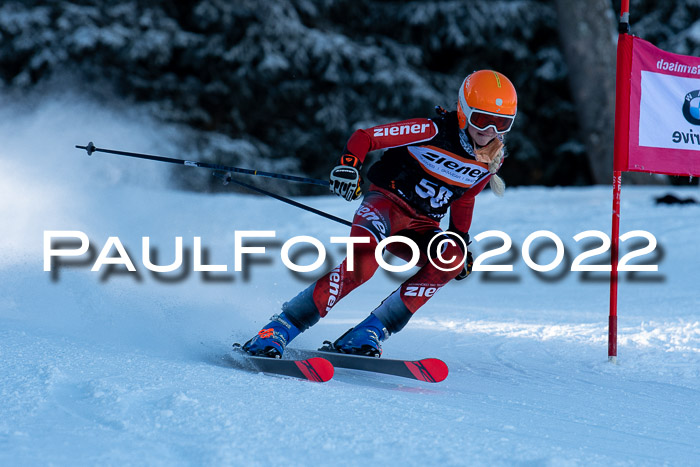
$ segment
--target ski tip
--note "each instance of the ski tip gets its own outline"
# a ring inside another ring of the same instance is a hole
[[[442,360],[435,358],[428,358],[417,361],[409,362],[404,362],[416,379],[423,381],[434,383],[441,382],[447,378],[449,371],[448,367]]]
[[[327,360],[320,357],[314,357],[304,360],[295,361],[296,365],[308,380],[318,382],[326,382],[333,378],[334,372],[334,366]]]

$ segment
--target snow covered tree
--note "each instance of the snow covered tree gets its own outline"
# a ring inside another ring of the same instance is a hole
[[[432,115],[434,105],[455,108],[457,88],[466,74],[481,68],[495,68],[511,78],[519,92],[519,113],[513,130],[507,137],[512,156],[501,172],[509,184],[579,185],[610,180],[604,174],[609,151],[607,127],[581,114],[591,94],[586,79],[574,85],[573,98],[570,83],[585,75],[568,71],[587,62],[591,71],[606,76],[602,86],[609,90],[609,59],[596,65],[585,61],[585,46],[562,46],[557,31],[556,0],[432,1],[380,2],[365,0],[246,0],[132,1],[114,3],[103,0],[62,1],[8,0],[0,4],[0,85],[8,92],[21,92],[53,82],[97,94],[102,101],[137,102],[160,120],[187,127],[182,149],[218,163],[254,165],[264,170],[295,171],[323,178],[353,129],[399,119]],[[633,0],[633,30],[671,52],[698,54],[700,41],[695,20],[700,12],[696,0],[660,4]],[[614,48],[613,1],[590,0],[598,6],[581,12],[600,15],[600,47]],[[205,177],[181,181],[189,189],[214,189],[214,183]],[[609,103],[596,101],[599,111],[609,115]],[[590,166],[588,155],[602,164]],[[581,122],[591,126],[580,133]],[[562,37],[577,29],[562,30]]]

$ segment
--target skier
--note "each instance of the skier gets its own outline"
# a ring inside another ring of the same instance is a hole
[[[475,197],[490,182],[492,191],[502,197],[505,184],[496,174],[505,155],[503,137],[511,128],[517,111],[517,95],[513,84],[501,73],[490,70],[479,70],[467,76],[460,87],[457,110],[448,112],[436,106],[437,117],[412,119],[355,131],[347,142],[339,164],[330,173],[330,191],[350,201],[361,196],[361,166],[369,150],[386,149],[380,160],[369,168],[370,187],[354,217],[350,236],[364,242],[354,244],[354,261],[347,259],[282,306],[282,313],[272,316],[270,323],[243,345],[249,354],[280,358],[290,341],[324,317],[343,297],[372,277],[378,267],[374,248],[388,236],[404,236],[416,243],[420,251],[419,270],[392,293],[364,320],[341,336],[326,349],[338,352],[379,357],[382,351],[381,342],[404,327],[416,311],[450,280],[466,278],[471,273],[472,258],[467,249]],[[408,244],[397,241],[386,246],[390,253],[410,261],[412,252]],[[449,229],[443,232],[439,223],[450,208]]]

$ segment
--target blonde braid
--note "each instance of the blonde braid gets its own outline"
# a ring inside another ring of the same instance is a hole
[[[505,187],[505,183],[502,178],[497,175],[497,173],[501,165],[502,160],[505,154],[503,139],[502,137],[497,137],[490,141],[487,145],[475,150],[477,161],[487,164],[489,171],[492,175],[490,179],[490,187],[496,196],[501,197],[504,195]]]
[[[490,187],[494,194],[499,197],[503,197],[506,186],[504,181],[497,173],[500,167],[502,159],[504,156],[504,151],[502,148],[494,159],[490,161],[488,165],[489,171],[492,175],[490,181],[489,180]]]

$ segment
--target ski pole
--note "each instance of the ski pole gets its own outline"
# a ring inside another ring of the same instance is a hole
[[[137,158],[177,164],[193,167],[198,167],[224,171],[229,172],[246,174],[286,180],[303,183],[328,187],[329,181],[317,179],[277,173],[267,172],[257,170],[240,168],[203,162],[186,160],[153,155],[122,151],[95,147],[92,141],[85,146],[75,145],[76,148],[86,150],[89,157],[94,152],[100,152],[123,156],[133,157]]]
[[[213,175],[223,181],[225,185],[229,183],[233,183],[248,189],[271,197],[283,202],[307,211],[348,226],[352,227],[352,223],[346,220],[306,205],[285,197],[248,184],[232,178],[231,173],[226,173],[214,172]]]

